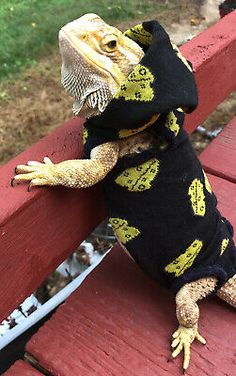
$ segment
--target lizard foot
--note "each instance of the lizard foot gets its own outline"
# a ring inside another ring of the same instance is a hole
[[[184,352],[184,357],[183,368],[184,372],[186,371],[189,365],[190,361],[190,347],[192,342],[196,339],[201,343],[205,345],[206,343],[205,339],[199,334],[198,329],[197,323],[192,327],[188,328],[181,325],[179,325],[179,327],[174,333],[172,336],[173,340],[171,345],[174,350],[172,353],[172,357],[174,358],[178,356],[183,349]]]
[[[11,184],[13,185],[18,182],[30,181],[28,188],[29,191],[33,186],[53,185],[57,185],[57,181],[55,171],[55,166],[51,160],[47,157],[44,156],[43,163],[34,161],[30,161],[25,165],[18,165],[15,170],[16,174],[12,180]]]

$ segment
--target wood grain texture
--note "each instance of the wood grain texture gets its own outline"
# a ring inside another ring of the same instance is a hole
[[[233,91],[236,89],[236,26],[236,10],[225,17],[208,29],[195,37],[190,41],[181,47],[181,51],[185,57],[192,62],[198,87],[199,97],[199,105],[196,111],[186,117],[186,130],[190,133],[195,129],[197,125],[201,124],[214,109],[219,104]]]
[[[73,249],[105,216],[104,205],[98,188],[83,190],[67,190],[59,188],[46,188],[36,189],[29,193],[25,185],[14,187],[10,187],[10,181],[14,174],[14,169],[17,164],[23,164],[29,160],[41,160],[45,156],[49,156],[54,162],[81,157],[82,153],[81,130],[83,121],[79,119],[73,119],[11,161],[0,169],[0,251],[1,259],[0,268],[1,280],[0,297],[1,301],[0,312],[0,320],[2,320],[38,286]],[[236,29],[235,31],[236,11],[223,19],[219,23],[198,36],[184,46],[181,51],[193,62],[200,91],[200,105],[196,112],[188,118],[187,129],[191,131],[212,111],[213,107],[227,95],[235,87],[236,73],[236,64],[231,63],[235,57]],[[14,274],[14,278],[8,277]]]
[[[232,182],[236,183],[236,116],[230,122],[223,130],[209,145],[201,154],[200,159],[204,167],[205,171],[217,176],[222,177]]]
[[[13,366],[11,366],[9,370],[4,373],[4,376],[40,376],[40,375],[42,376],[42,373],[41,373],[22,360],[17,360],[19,361],[15,362]]]
[[[207,174],[208,177],[213,190],[216,195],[218,202],[218,208],[222,215],[228,219],[232,224],[235,229],[236,227],[236,209],[235,211],[236,205],[236,185],[233,183],[221,178],[214,176],[210,174]],[[236,242],[236,231],[234,234],[234,239]]]
[[[170,362],[170,341],[171,335],[178,325],[175,316],[174,297],[167,291],[160,288],[144,275],[138,267],[117,245],[104,261],[78,290],[57,311],[54,315],[32,338],[27,345],[27,350],[37,358],[40,364],[55,376],[93,375],[104,376],[157,376],[168,375],[179,376],[181,372],[182,357]],[[220,376],[225,375],[232,376],[236,373],[235,354],[236,349],[235,334],[232,329],[235,324],[235,311],[215,298],[201,303],[200,331],[207,340],[207,345],[203,346],[198,343],[192,344],[192,353],[191,366],[187,372],[188,376],[204,375],[213,376]]]

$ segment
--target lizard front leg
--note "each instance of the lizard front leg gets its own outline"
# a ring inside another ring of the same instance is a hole
[[[218,280],[214,277],[206,277],[190,283],[185,284],[179,291],[176,296],[176,312],[177,318],[180,324],[178,329],[174,332],[173,337],[172,345],[171,345],[174,350],[171,356],[176,357],[183,349],[184,353],[184,358],[183,367],[184,371],[188,368],[190,360],[190,347],[192,342],[196,339],[203,344],[207,344],[206,343],[205,339],[199,334],[198,330],[199,308],[197,304],[197,301],[202,299],[212,292],[215,288]]]
[[[217,296],[235,308],[236,308],[236,274],[226,282],[217,292]]]
[[[18,165],[16,168],[17,175],[13,178],[12,184],[19,182],[30,181],[29,189],[35,186],[39,186],[48,185],[53,186],[60,185],[72,188],[85,188],[93,185],[102,180],[117,162],[119,151],[118,143],[114,142],[108,142],[94,148],[91,152],[91,159],[69,160],[56,164],[53,163],[50,159],[46,157],[43,159],[43,163],[31,161],[26,165]]]

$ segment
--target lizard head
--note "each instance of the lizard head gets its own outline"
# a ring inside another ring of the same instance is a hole
[[[74,114],[89,117],[97,115],[104,111],[106,107],[124,80],[139,62],[144,54],[142,49],[132,40],[125,36],[118,29],[107,24],[98,16],[94,14],[86,14],[78,19],[65,25],[59,32],[59,46],[62,58],[61,79],[64,87],[74,99],[73,110]]]

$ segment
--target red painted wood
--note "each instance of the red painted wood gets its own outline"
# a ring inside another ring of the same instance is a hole
[[[92,229],[105,215],[100,193],[97,188],[86,190],[68,190],[57,188],[52,189],[42,188],[28,193],[25,185],[13,188],[10,185],[10,181],[14,174],[14,167],[33,159],[40,160],[47,154],[54,162],[80,157],[82,152],[81,135],[82,120],[74,119],[61,127],[0,169],[0,247],[1,257],[0,270],[1,280],[0,297],[1,301],[0,310],[0,320],[10,313],[19,303],[37,287],[40,283],[71,251]],[[200,106],[194,115],[189,118],[187,127],[189,131],[195,127],[205,118],[215,105],[235,87],[236,67],[232,62],[235,57],[235,29],[236,11],[226,17],[217,24],[183,46],[182,50],[186,56],[192,60],[195,68],[197,80],[200,86]],[[14,279],[8,276],[14,274]]]
[[[236,116],[231,121],[223,130],[210,144],[201,154],[200,159],[206,171],[214,175],[222,177],[232,182],[236,183]]]
[[[9,376],[42,376],[42,373],[38,371],[27,363],[21,360],[19,360],[12,366],[11,366],[9,370],[4,373],[4,375]]]
[[[81,120],[77,119],[69,122],[10,162],[0,170],[0,246],[1,257],[0,270],[1,279],[0,298],[1,302],[0,309],[0,321],[6,316],[32,292],[50,272],[54,270],[96,226],[105,216],[102,199],[98,188],[82,190],[57,188],[45,189],[36,189],[29,193],[26,185],[11,187],[10,181],[14,173],[14,167],[18,164],[34,159],[41,160],[44,155],[48,155],[56,162],[81,156],[82,151],[81,136]]]
[[[102,264],[88,277],[86,281],[33,337],[27,345],[26,350],[38,359],[39,363],[54,375],[67,376],[78,374],[106,376],[110,375],[157,376],[169,374],[180,375],[181,357],[173,362],[168,362],[170,355],[170,335],[176,327],[174,300],[168,291],[160,288],[147,277],[129,257],[124,254],[117,245]],[[232,375],[236,374],[235,354],[236,350],[235,333],[235,311],[216,298],[200,304],[201,316],[199,325],[202,335],[206,337],[207,343],[206,348],[196,343],[192,347],[191,367],[188,372],[188,376],[203,375]],[[214,176],[208,175],[211,184],[219,199],[219,209],[236,226],[236,185]]]
[[[235,229],[236,227],[236,185],[231,182],[212,175],[208,173],[207,175],[208,177],[213,190],[216,195],[218,202],[218,208],[221,213],[225,217],[231,222]],[[236,231],[234,234],[234,239],[236,242]]]
[[[54,315],[32,338],[27,345],[27,351],[34,355],[45,368],[55,376],[89,375],[108,376],[158,376],[167,375],[180,376],[182,357],[170,362],[170,341],[171,335],[177,326],[175,311],[174,299],[168,291],[157,287],[119,247],[115,247],[111,253],[78,290],[57,311]],[[201,333],[206,337],[208,343],[205,347],[195,342],[192,346],[192,353],[191,366],[188,372],[188,376],[205,375],[236,375],[235,353],[236,349],[234,325],[235,321],[235,314],[232,308],[216,299],[208,301],[202,302],[200,306],[201,316],[199,325]]]
[[[236,26],[236,10],[222,19],[206,31],[203,32],[181,47],[182,54],[193,63],[199,94],[199,108],[192,114],[187,116],[186,128],[190,133],[195,129],[197,125],[201,124],[215,108],[220,103],[229,95],[229,93],[236,89]]]

